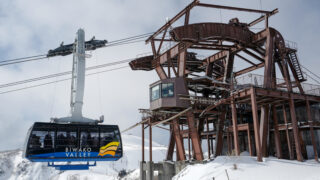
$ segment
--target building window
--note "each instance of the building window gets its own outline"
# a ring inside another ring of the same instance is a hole
[[[151,88],[151,101],[152,101],[156,100],[160,98],[160,85],[157,85]]]
[[[162,97],[173,97],[174,95],[174,87],[173,83],[163,83],[162,86],[161,90],[162,94]]]

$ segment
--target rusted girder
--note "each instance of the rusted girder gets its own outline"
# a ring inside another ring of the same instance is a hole
[[[191,24],[178,27],[174,28],[170,33],[172,37],[175,41],[184,41],[196,43],[197,42],[205,42],[209,40],[224,40],[243,44],[247,44],[251,42],[251,39],[254,34],[254,33],[247,29],[239,26],[235,26],[231,24],[217,23],[199,23],[195,24]]]
[[[243,8],[228,6],[215,5],[213,4],[198,3],[197,6],[200,6],[214,8],[223,9],[230,10],[243,11],[247,12],[258,13],[271,14],[272,12],[273,11],[268,11],[253,9]]]
[[[187,13],[188,12],[190,12],[190,8],[191,9],[200,2],[199,0],[195,0],[191,3],[185,8],[181,11],[175,16],[171,19],[164,25],[159,29],[152,35],[146,40],[146,44],[147,43],[152,39],[156,37],[158,35],[163,31],[168,28],[176,21],[181,17]]]

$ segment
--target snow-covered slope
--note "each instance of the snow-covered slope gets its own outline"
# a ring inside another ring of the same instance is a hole
[[[139,171],[137,170],[139,167],[139,161],[141,161],[141,138],[131,135],[127,135],[123,134],[122,137],[124,152],[124,156],[119,160],[115,162],[97,162],[97,167],[92,167],[87,171],[58,171],[51,167],[47,167],[47,163],[32,163],[27,160],[22,158],[22,150],[17,150],[2,152],[0,152],[0,180],[5,180],[9,179],[16,180],[44,180],[49,179],[56,180],[65,179],[69,180],[96,179],[118,179],[118,175],[120,171],[124,170],[127,172],[131,172],[127,177],[127,179],[137,179],[139,176]],[[164,159],[166,152],[166,147],[159,144],[153,142],[154,161],[161,161]],[[148,144],[147,139],[144,143]],[[148,156],[147,150],[145,155]]]
[[[292,161],[288,160],[281,160],[274,158],[265,158],[263,162],[257,162],[255,157],[245,156],[241,156],[237,157],[233,156],[230,157],[226,156],[220,156],[211,162],[204,164],[191,165],[187,167],[173,178],[175,180],[320,180],[320,163],[318,163],[313,160],[309,160],[305,162]]]

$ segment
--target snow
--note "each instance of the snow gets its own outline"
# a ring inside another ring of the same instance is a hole
[[[120,171],[124,170],[130,173],[122,179],[139,179],[139,161],[141,161],[141,138],[136,136],[124,134],[123,133],[122,137],[124,153],[123,158],[115,162],[97,162],[97,166],[92,167],[88,170],[82,171],[58,171],[51,167],[48,167],[46,163],[32,163],[26,159],[22,158],[22,150],[17,150],[2,152],[0,152],[0,180],[30,180],[38,179],[40,180],[44,180],[48,179],[53,180],[59,180],[63,179],[70,180],[93,180],[106,179],[110,180],[115,179],[119,179],[118,175]],[[153,151],[154,155],[153,157],[154,161],[162,161],[165,157],[166,152],[167,148],[164,146],[157,143],[153,142]],[[146,147],[145,156],[148,157],[148,147]],[[150,143],[146,139],[145,144],[147,145]]]
[[[273,157],[265,158],[264,157],[263,162],[257,162],[256,157],[244,156],[220,156],[215,159],[207,164],[203,164],[189,165],[173,178],[175,180],[228,180],[228,175],[230,180],[282,180],[286,179],[295,180],[320,180],[320,163],[315,162],[314,160],[310,160],[303,162],[294,161],[290,160],[281,160]]]

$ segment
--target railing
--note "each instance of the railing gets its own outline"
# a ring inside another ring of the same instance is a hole
[[[286,48],[288,48],[296,50],[298,49],[297,43],[292,41],[286,40],[285,39],[285,44]]]
[[[264,80],[264,76],[255,74],[249,74],[239,77],[236,78],[236,85],[240,88],[244,86],[248,86],[263,87]],[[305,93],[306,94],[320,96],[320,85],[311,84],[307,83],[301,83],[301,85]],[[284,79],[281,79],[277,78],[277,88],[278,90],[287,91],[286,85]],[[300,92],[298,88],[299,87],[294,87],[293,90],[293,92],[298,93]]]

